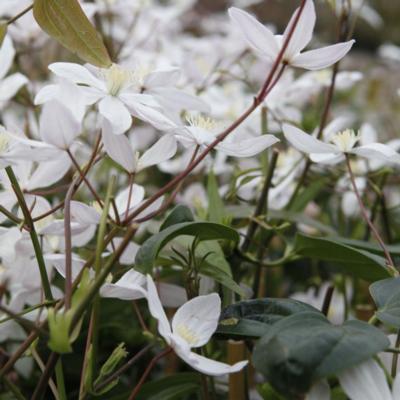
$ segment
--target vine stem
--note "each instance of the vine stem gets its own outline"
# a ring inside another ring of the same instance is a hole
[[[135,387],[130,396],[128,400],[134,400],[139,392],[145,381],[147,377],[153,368],[159,360],[167,355],[172,352],[172,349],[173,348],[169,347],[154,357],[149,364],[140,379],[138,383]]]
[[[349,156],[348,154],[345,154],[346,165],[349,173],[351,183],[355,194],[358,201],[363,218],[370,228],[371,231],[375,237],[383,251],[386,259],[387,265],[392,271],[394,269],[395,265],[387,248],[378,231],[375,226],[371,221],[368,215],[368,213],[363,202],[355,181],[355,178],[352,169]]]
[[[13,23],[29,12],[33,9],[34,4],[31,4],[31,5],[22,10],[22,11],[7,21],[6,24],[9,25]]]

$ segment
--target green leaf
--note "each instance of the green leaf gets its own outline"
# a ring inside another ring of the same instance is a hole
[[[341,237],[337,237],[334,239],[344,244],[361,249],[362,249],[375,254],[384,255],[384,253],[382,249],[379,245],[372,243],[359,240],[344,238]],[[399,256],[400,254],[400,245],[386,245],[387,250],[393,255]]]
[[[89,63],[102,68],[106,68],[111,66],[112,62],[105,46],[100,36],[84,13],[78,1],[79,0],[34,0],[33,13],[36,20],[39,25],[43,30],[69,50],[77,55],[83,60]]]
[[[211,170],[208,175],[207,187],[208,201],[208,219],[210,222],[221,223],[223,222],[225,215],[225,210],[224,203],[219,193],[219,188],[217,180],[215,175],[213,171]]]
[[[361,249],[357,249],[341,243],[331,237],[321,238],[298,234],[296,237],[294,248],[294,253],[301,256],[326,261],[332,263],[341,268],[344,273],[348,273],[368,281],[374,281],[390,277],[390,274],[386,266],[385,259]]]
[[[315,180],[302,191],[296,198],[290,208],[290,211],[295,212],[299,212],[303,211],[308,204],[317,197],[318,194],[325,189],[326,185],[329,180],[325,177]]]
[[[180,223],[186,222],[190,222],[194,221],[194,217],[192,212],[189,207],[182,205],[177,205],[171,212],[167,217],[163,223],[160,228],[160,232],[161,231],[173,225]]]
[[[375,315],[382,322],[398,329],[400,328],[400,277],[396,278],[391,278],[379,281],[372,284],[369,289],[372,297],[378,309]]]
[[[237,243],[239,240],[239,236],[236,231],[224,225],[206,222],[185,222],[170,226],[157,234],[151,237],[143,243],[136,256],[135,261],[135,269],[144,273],[150,272],[155,263],[157,257],[162,248],[168,243],[177,237],[183,235],[187,235],[195,237],[200,241],[213,240],[228,240]]]
[[[389,346],[389,342],[385,334],[373,326],[357,320],[346,321],[343,326],[334,326],[321,314],[317,313],[303,312],[284,318],[272,326],[266,335],[262,337],[255,347],[253,354],[253,363],[257,370],[262,373],[275,389],[286,396],[301,396],[308,392],[314,382],[336,374],[345,369],[358,364],[372,357]]]
[[[238,302],[227,307],[221,312],[220,322],[217,333],[234,339],[240,337],[260,337],[266,334],[269,327],[286,317],[301,312],[314,312],[320,314],[319,310],[305,303],[291,299],[285,299],[266,298],[262,299],[257,299]]]
[[[137,398],[137,400],[182,400],[186,396],[191,395],[190,399],[194,399],[198,398],[196,394],[200,393],[201,383],[199,374],[193,373],[180,373],[150,382],[144,385]]]

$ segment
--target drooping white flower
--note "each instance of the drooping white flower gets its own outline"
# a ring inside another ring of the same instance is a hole
[[[217,376],[237,372],[246,366],[248,362],[244,361],[239,362],[231,366],[205,357],[191,351],[192,348],[197,348],[206,344],[210,339],[217,327],[221,309],[221,302],[219,296],[215,293],[204,296],[199,296],[190,300],[178,309],[173,318],[171,324],[168,320],[159,298],[155,284],[152,278],[148,274],[147,279],[147,288],[148,292],[147,297],[150,312],[158,321],[158,329],[159,333],[180,358],[196,370],[207,375]]]
[[[348,397],[352,400],[395,400],[400,399],[400,374],[398,374],[394,380],[391,391],[385,376],[384,372],[375,360],[371,359],[353,367],[345,370],[338,375],[339,381],[342,388]]]
[[[302,51],[311,41],[316,19],[315,9],[313,0],[307,0],[305,6],[289,43],[284,53],[282,62],[292,66],[312,70],[316,70],[325,68],[335,63],[344,57],[352,47],[354,40],[303,52]],[[245,11],[233,7],[229,9],[229,14],[235,26],[239,28],[248,44],[260,55],[270,61],[274,61],[277,57],[281,49],[283,44],[291,31],[299,9],[295,11],[283,35],[275,35],[267,28]]]
[[[301,152],[309,154],[311,160],[320,163],[329,163],[342,161],[345,154],[352,154],[372,160],[377,159],[389,163],[400,164],[400,154],[395,151],[392,147],[379,143],[370,143],[355,147],[360,140],[360,134],[350,129],[339,132],[330,137],[330,143],[324,142],[292,125],[283,124],[283,132],[285,137],[291,145]]]

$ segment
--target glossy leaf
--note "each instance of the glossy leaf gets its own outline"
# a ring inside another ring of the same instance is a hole
[[[372,297],[377,307],[376,317],[382,322],[398,329],[400,328],[400,277],[396,278],[391,278],[376,282],[371,285],[369,289]]]
[[[69,50],[79,56],[82,60],[99,67],[106,68],[111,66],[112,62],[105,46],[100,36],[84,13],[78,1],[79,0],[34,0],[33,13],[36,20],[39,25],[43,30]]]
[[[296,238],[295,244],[293,249],[296,254],[304,257],[308,257],[329,262],[339,267],[344,272],[369,281],[374,281],[390,277],[390,274],[386,266],[385,259],[369,252],[346,245],[332,238],[328,237],[321,238],[298,234]]]
[[[177,224],[171,226],[154,235],[144,242],[137,254],[135,260],[135,269],[141,272],[147,273],[153,268],[156,258],[163,247],[168,243],[177,237],[183,235],[187,235],[195,237],[200,241],[211,240],[227,240],[235,242],[235,243],[239,241],[239,236],[236,231],[224,225],[206,222],[185,222]]]
[[[180,223],[186,222],[190,222],[194,221],[194,217],[192,212],[189,207],[182,205],[177,205],[170,213],[167,217],[163,223],[160,228],[160,232],[161,231],[173,225]]]
[[[243,301],[233,304],[225,308],[221,313],[220,322],[217,333],[231,338],[246,337],[260,337],[267,333],[269,327],[286,317],[301,312],[314,312],[320,314],[319,310],[305,303],[291,299],[285,299],[266,298]]]
[[[257,370],[263,374],[276,390],[288,396],[301,396],[308,392],[314,382],[326,377],[332,376],[345,369],[368,359],[389,346],[389,342],[385,334],[373,326],[357,320],[347,321],[343,326],[334,326],[321,314],[313,312],[303,312],[285,318],[279,321],[270,328],[267,334],[260,339],[253,352],[253,363]]]

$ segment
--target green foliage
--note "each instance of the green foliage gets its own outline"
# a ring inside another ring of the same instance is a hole
[[[373,283],[370,287],[370,293],[377,307],[376,316],[380,321],[390,326],[400,329],[400,278],[390,278]]]
[[[330,237],[321,238],[298,234],[295,241],[293,252],[297,255],[314,259],[326,261],[340,268],[343,272],[368,281],[374,281],[390,277],[390,274],[386,266],[385,259],[381,257],[363,250],[345,245],[338,240]]]
[[[111,66],[112,62],[105,46],[100,36],[84,13],[80,5],[78,0],[35,0],[33,10],[35,19],[43,30],[69,50],[77,55],[83,60],[99,67],[106,68]]]
[[[227,307],[222,311],[220,319],[220,324],[218,328],[217,333],[228,337],[234,339],[245,337],[260,337],[267,333],[268,329],[274,324],[284,318],[291,315],[302,312],[314,312],[320,314],[320,311],[309,305],[293,299],[283,299],[266,298],[243,301],[233,304]]]
[[[370,358],[390,345],[385,334],[373,326],[357,320],[346,321],[342,326],[334,326],[321,314],[313,312],[302,312],[284,318],[273,325],[256,345],[253,354],[254,365],[279,392],[287,396],[296,396],[305,394],[311,387],[313,383],[323,378],[328,377]]]

